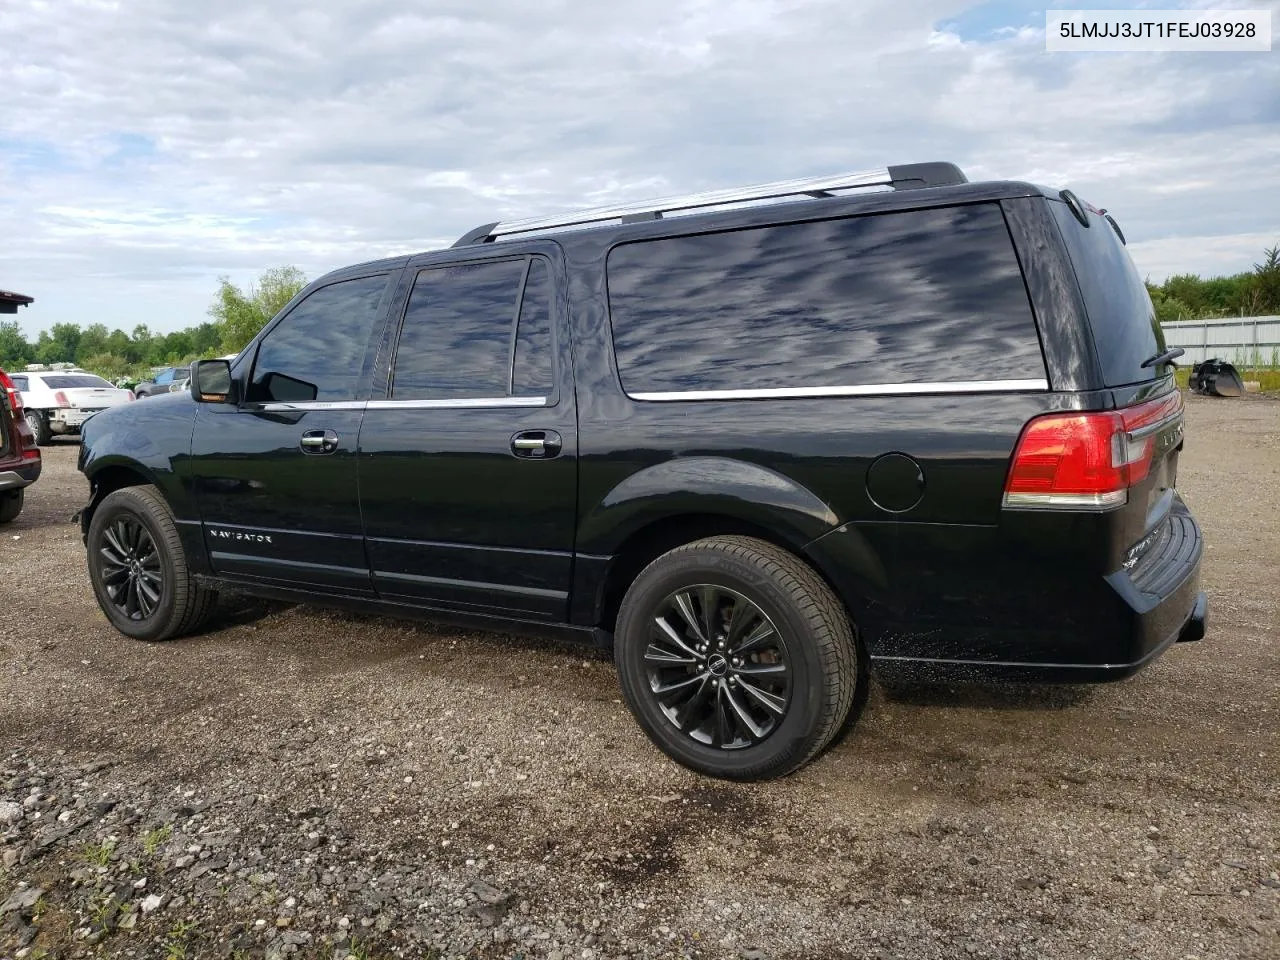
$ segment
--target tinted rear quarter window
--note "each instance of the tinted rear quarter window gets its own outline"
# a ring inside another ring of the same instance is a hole
[[[615,351],[624,388],[631,394],[782,388],[794,389],[971,380],[1044,380],[1045,370],[1035,324],[1007,226],[997,204],[982,204],[773,226],[624,244],[610,252],[607,271]]]
[[[1049,205],[1053,212],[1066,245],[1082,296],[1102,368],[1103,382],[1106,386],[1117,386],[1154,380],[1166,371],[1142,366],[1143,361],[1165,351],[1165,341],[1146,288],[1127,250],[1109,223],[1102,217],[1089,213],[1090,226],[1086,227],[1078,221],[1064,201],[1050,200]]]

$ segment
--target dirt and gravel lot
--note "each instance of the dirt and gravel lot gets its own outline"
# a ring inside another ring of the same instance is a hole
[[[802,772],[778,783],[735,785],[703,779],[673,765],[649,745],[623,708],[610,662],[545,643],[254,601],[230,600],[205,635],[159,646],[119,638],[94,606],[77,528],[67,521],[85,494],[71,441],[55,442],[23,516],[0,536],[0,957],[478,957],[482,958],[737,957],[1259,958],[1280,956],[1280,709],[1280,401],[1191,401],[1180,485],[1206,531],[1211,624],[1206,642],[1175,647],[1135,680],[1095,688],[966,686],[876,689],[862,722],[845,741]]]

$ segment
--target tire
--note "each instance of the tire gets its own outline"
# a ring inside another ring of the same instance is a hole
[[[698,540],[669,551],[644,569],[629,588],[619,611],[614,651],[623,697],[652,742],[678,763],[710,776],[736,780],[758,780],[784,776],[800,768],[822,751],[840,731],[859,690],[867,684],[866,663],[842,604],[817,573],[797,557],[765,541],[737,535]]]
[[[133,486],[114,491],[103,499],[92,516],[87,539],[89,575],[99,606],[113,626],[129,637],[147,641],[164,641],[192,632],[205,621],[216,603],[217,592],[202,586],[191,576],[172,513],[155,486]]]
[[[47,416],[35,410],[27,410],[26,415],[26,420],[35,437],[37,446],[47,446],[51,441],[52,435]]]
[[[22,510],[24,503],[25,489],[18,489],[0,495],[0,524],[11,522],[18,517]]]

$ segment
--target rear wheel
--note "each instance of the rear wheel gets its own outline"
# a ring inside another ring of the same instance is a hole
[[[842,605],[822,579],[800,559],[764,541],[736,536],[709,538],[674,549],[651,563],[630,587],[619,612],[614,653],[623,693],[634,715],[656,745],[679,763],[712,776],[745,780],[771,778],[793,772],[818,754],[840,730],[866,672]]]
[[[26,415],[26,420],[36,440],[37,446],[43,446],[51,443],[52,435],[47,416],[36,410],[27,410]]]
[[[125,487],[106,496],[94,512],[87,537],[88,561],[91,582],[101,610],[119,631],[137,639],[154,641],[171,639],[197,629],[212,610],[217,598],[216,592],[200,585],[190,574],[177,529],[170,512],[159,492],[152,486]]]
[[[19,489],[0,494],[0,523],[7,523],[17,518],[21,512],[24,504],[25,489]]]

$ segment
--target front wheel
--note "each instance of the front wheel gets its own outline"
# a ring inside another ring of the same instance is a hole
[[[839,733],[860,685],[867,683],[865,664],[842,604],[815,571],[795,556],[767,542],[748,537],[726,536],[697,541],[674,549],[651,563],[632,584],[619,611],[614,656],[625,701],[655,744],[677,762],[707,775],[739,780],[765,779],[790,774],[816,756]]]
[[[217,599],[216,592],[200,585],[190,573],[178,532],[167,504],[154,486],[139,486],[120,489],[105,497],[92,516],[87,539],[89,575],[99,606],[114,626],[121,632],[133,638],[152,641],[167,640],[195,630],[209,615]]]
[[[52,435],[47,416],[37,411],[29,410],[26,414],[26,419],[38,446],[48,445],[51,441]]]

